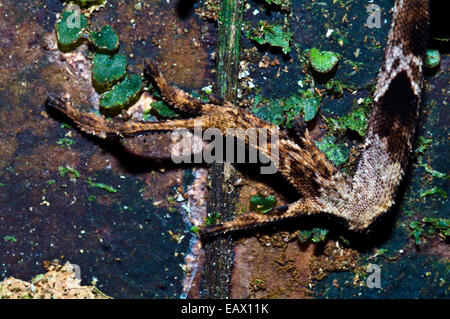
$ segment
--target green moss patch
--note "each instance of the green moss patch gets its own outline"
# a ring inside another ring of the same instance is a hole
[[[92,178],[88,178],[87,182],[90,187],[99,188],[104,190],[110,193],[117,193],[117,189],[109,185],[107,185],[103,183],[94,182],[90,179]]]
[[[272,195],[266,197],[262,196],[252,196],[250,199],[250,210],[260,213],[264,214],[270,212],[276,205],[276,197]]]
[[[326,74],[332,71],[337,65],[339,61],[339,57],[336,53],[329,51],[320,51],[316,48],[311,48],[308,52],[309,63],[313,69],[317,72],[322,74]]]
[[[90,41],[97,51],[104,52],[111,52],[117,50],[119,46],[119,38],[117,34],[111,26],[105,25],[98,31],[94,31],[90,32],[89,37]]]
[[[255,97],[254,106],[251,110],[254,114],[262,119],[270,122],[281,127],[284,126],[288,128],[292,128],[292,122],[296,116],[303,115],[304,120],[307,122],[315,118],[320,108],[321,101],[321,97],[310,91],[303,92],[300,92],[287,98],[274,100],[264,100],[259,96]],[[263,103],[265,104],[262,106],[256,106]]]
[[[83,33],[83,29],[87,28],[88,24],[86,17],[82,14],[78,16],[76,12],[67,11],[63,11],[61,18],[57,21],[55,26],[58,44],[62,50],[66,51],[72,49],[79,44],[82,39]]]
[[[305,242],[311,239],[314,242],[320,242],[325,240],[329,230],[321,228],[312,228],[314,229],[300,231],[298,238],[300,242]]]
[[[340,165],[346,162],[349,158],[350,153],[348,149],[345,145],[341,144],[335,144],[336,137],[332,136],[324,136],[321,141],[314,142],[320,150],[326,155],[328,159],[336,165]]]
[[[282,52],[286,54],[290,52],[290,43],[293,34],[289,30],[286,26],[282,25],[274,24],[270,24],[263,21],[259,23],[259,29],[247,32],[247,37],[261,45],[267,44],[273,47],[277,47],[281,48]]]
[[[173,118],[178,116],[178,115],[168,104],[163,101],[158,101],[151,103],[151,105],[152,109],[156,111],[160,116],[168,118]]]
[[[300,116],[298,115],[303,114],[304,119],[306,122],[310,121],[315,118],[317,114],[320,107],[321,102],[321,98],[310,91],[306,91],[301,95],[294,95],[287,99],[283,101],[284,106],[283,108],[286,113],[286,126],[290,128],[292,125],[291,123],[295,116]]]
[[[279,100],[274,100],[260,107],[253,106],[252,112],[257,116],[263,120],[270,122],[275,125],[281,126],[285,121],[283,114],[283,107]],[[258,99],[255,98],[255,104],[259,104],[261,97],[258,97]]]
[[[420,197],[424,197],[434,195],[438,195],[442,196],[445,200],[447,197],[447,196],[446,192],[442,189],[438,187],[434,187],[432,188],[427,190],[421,191],[420,196]]]
[[[336,119],[330,118],[327,120],[328,126],[331,132],[337,132],[335,131],[344,132],[347,130],[352,130],[358,133],[362,137],[364,137],[369,123],[368,118],[368,113],[365,107],[361,105],[361,107],[355,109],[351,112],[346,115],[340,117]]]
[[[123,81],[113,86],[111,90],[106,92],[101,95],[100,100],[100,107],[109,112],[117,112],[127,105],[128,105],[138,97],[142,90],[142,80],[140,76],[136,75],[128,75]]]
[[[121,54],[117,54],[113,56],[101,53],[97,53],[94,57],[92,67],[92,76],[95,85],[96,85],[101,89],[107,88],[124,77],[126,73],[127,62],[127,58]]]
[[[427,69],[434,70],[438,68],[441,60],[439,52],[436,50],[427,50],[425,55],[424,64]]]

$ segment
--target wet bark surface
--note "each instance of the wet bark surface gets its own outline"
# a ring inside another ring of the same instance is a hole
[[[83,286],[95,280],[102,291],[112,297],[139,298],[179,298],[183,292],[183,281],[187,272],[181,268],[196,236],[186,223],[185,194],[192,181],[192,166],[175,166],[169,162],[133,156],[116,141],[105,141],[88,136],[71,127],[61,126],[68,121],[47,109],[44,102],[48,92],[69,93],[73,102],[83,109],[95,111],[98,97],[88,76],[76,76],[90,69],[89,47],[84,46],[65,56],[55,49],[54,23],[64,4],[56,0],[20,2],[5,0],[1,2],[0,30],[4,36],[0,44],[0,60],[3,71],[0,75],[0,279],[11,276],[27,280],[44,271],[43,265],[51,260],[69,261],[80,266]],[[448,238],[422,223],[423,218],[448,218],[448,199],[439,194],[423,195],[425,191],[438,187],[448,193],[448,179],[433,176],[423,163],[442,173],[448,173],[448,105],[449,63],[448,54],[442,54],[440,70],[426,78],[417,136],[432,140],[419,163],[419,155],[414,155],[395,207],[367,236],[360,237],[347,233],[338,225],[322,220],[299,220],[233,235],[234,248],[232,252],[229,238],[219,240],[215,251],[203,258],[204,278],[193,282],[206,290],[193,292],[190,297],[242,297],[246,298],[373,297],[447,297],[450,278]],[[248,1],[244,11],[245,28],[242,38],[238,99],[245,106],[251,105],[256,95],[272,100],[291,96],[309,82],[300,57],[303,50],[314,47],[339,53],[343,57],[333,78],[356,88],[356,93],[345,91],[342,97],[323,96],[319,116],[307,125],[314,139],[320,139],[326,132],[326,118],[348,114],[358,99],[370,97],[370,87],[375,82],[390,22],[392,1],[379,1],[382,11],[381,28],[370,29],[363,26],[368,16],[364,2],[327,0],[295,2],[288,13],[258,1]],[[173,1],[130,1],[108,0],[106,5],[90,17],[91,26],[111,25],[120,36],[120,53],[127,55],[130,70],[139,73],[145,57],[153,58],[171,83],[191,92],[216,83],[217,53],[214,61],[218,30],[215,23],[201,20],[193,13],[203,2],[185,7]],[[233,196],[228,197],[216,191],[209,199],[209,213],[224,203],[240,212],[248,208],[251,195],[276,195],[278,205],[291,202],[298,197],[281,178],[259,175],[252,165],[238,165],[235,179],[225,182],[233,186]],[[250,25],[256,29],[260,20],[287,24],[293,35],[290,53],[257,44],[246,37],[245,32]],[[328,227],[330,231],[325,241],[298,243],[299,231],[318,226]],[[370,289],[366,284],[368,264],[378,264],[381,269],[381,289]],[[215,182],[211,189],[220,188],[224,181],[223,168],[210,171]],[[228,250],[226,263],[219,268],[214,262],[221,249]],[[351,134],[339,138],[350,147],[363,141]],[[115,188],[113,193],[91,186],[89,179]],[[414,235],[417,220],[424,229],[417,244]]]

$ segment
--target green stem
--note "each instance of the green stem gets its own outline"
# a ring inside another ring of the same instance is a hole
[[[235,103],[237,99],[238,77],[239,69],[241,29],[243,16],[244,0],[222,0],[219,15],[219,37],[217,47],[218,54],[217,75],[217,87],[216,94],[227,101]],[[205,244],[205,265],[203,275],[203,285],[202,294],[204,298],[226,298],[230,296],[231,286],[231,274],[233,263],[233,242],[231,236],[219,238]],[[223,164],[213,164],[210,172],[211,180],[211,187],[208,205],[208,213],[219,212],[222,221],[231,219],[234,215],[235,204],[238,194],[232,185],[236,178],[234,168],[228,163]]]

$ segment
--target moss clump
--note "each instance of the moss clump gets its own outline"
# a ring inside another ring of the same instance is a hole
[[[314,242],[320,242],[325,240],[329,230],[321,228],[315,227],[317,228],[313,228],[310,230],[304,230],[299,232],[298,238],[300,242],[305,242],[309,240],[310,239]]]
[[[265,214],[266,213],[270,212],[276,205],[276,197],[272,195],[266,197],[262,196],[252,196],[250,199],[250,210]]]
[[[281,126],[285,121],[283,114],[283,106],[281,105],[279,100],[274,100],[260,107],[255,106],[261,101],[261,97],[257,97],[259,98],[255,98],[255,105],[252,109],[252,112],[257,116],[263,120],[270,122],[275,125]]]
[[[447,238],[450,234],[450,219],[437,218],[425,217],[422,221],[432,226],[436,232],[437,232]]]
[[[303,115],[305,121],[308,122],[315,118],[319,110],[321,102],[321,97],[308,90],[304,92],[300,92],[287,98],[274,100],[264,100],[259,96],[255,97],[254,107],[253,107],[252,112],[257,116],[278,126],[284,126],[288,128],[292,128],[292,122],[296,116]],[[265,104],[260,107],[256,106],[261,103]]]
[[[273,47],[277,47],[281,48],[282,52],[286,54],[290,52],[290,43],[293,34],[289,30],[286,26],[282,25],[274,24],[270,24],[264,21],[260,21],[258,29],[247,32],[247,37],[261,45],[267,44]]]
[[[335,96],[336,97],[342,97],[343,94],[345,89],[354,89],[354,87],[348,85],[336,80],[331,79],[331,80],[328,81],[325,86],[326,86],[327,93]]]
[[[106,54],[98,53],[94,56],[92,67],[92,76],[95,85],[99,87],[100,90],[105,89],[109,87],[116,82],[123,78],[126,74],[127,60],[126,56],[119,54],[112,56]]]
[[[214,212],[208,215],[205,221],[204,227],[205,226],[210,226],[216,224],[220,217],[220,216],[219,212],[215,211]]]
[[[103,184],[105,183],[100,183],[94,182],[90,179],[92,178],[88,178],[87,182],[90,187],[93,187],[102,189],[110,193],[117,193],[117,189],[109,185]]]
[[[63,177],[68,173],[70,173],[74,179],[78,179],[80,177],[80,173],[75,169],[69,166],[59,166],[58,169],[59,172],[62,177]]]
[[[320,150],[326,155],[328,159],[336,165],[340,165],[346,162],[349,158],[350,153],[348,149],[344,145],[340,144],[341,145],[335,144],[336,137],[332,136],[324,136],[321,141],[314,142]]]
[[[420,197],[424,197],[433,195],[437,194],[441,196],[445,199],[447,198],[447,196],[446,192],[442,189],[438,187],[434,187],[431,189],[422,191],[420,194]]]
[[[336,53],[329,51],[320,51],[316,48],[313,48],[308,51],[308,56],[309,62],[312,68],[317,72],[321,74],[326,74],[334,70],[337,65],[339,61],[339,57]]]
[[[304,92],[300,95],[296,94],[287,99],[283,100],[284,107],[283,107],[286,114],[286,127],[292,127],[292,121],[294,117],[299,115],[302,113],[305,121],[308,122],[315,118],[317,114],[320,107],[321,99],[320,97],[308,90]]]
[[[420,245],[422,243],[422,239],[429,237],[433,237],[434,235],[438,235],[444,239],[448,239],[450,228],[450,221],[449,219],[429,217],[424,217],[421,221],[419,220],[413,221],[408,225],[410,230],[410,236],[414,238],[416,245]]]
[[[439,67],[441,59],[440,56],[439,52],[436,50],[427,50],[425,54],[424,64],[427,69],[431,70],[435,70]]]
[[[78,16],[77,12],[67,11],[63,11],[60,19],[56,22],[55,26],[57,38],[57,42],[59,46],[62,51],[67,51],[72,49],[78,45],[81,42],[83,34],[83,29],[87,28],[88,24],[86,17],[82,14]]]
[[[102,94],[100,98],[100,107],[105,111],[109,113],[114,113],[120,111],[124,107],[128,105],[138,97],[142,90],[142,80],[140,76],[132,74],[134,75],[129,75],[121,82],[112,87],[112,89]]]
[[[8,236],[4,236],[3,239],[4,241],[9,242],[16,242],[19,240],[15,239],[17,238],[11,235],[6,235]]]
[[[119,45],[119,38],[117,34],[111,26],[105,25],[98,31],[94,31],[90,32],[89,37],[90,41],[97,51],[102,52],[112,52],[118,49]]]
[[[368,113],[365,107],[361,105],[361,107],[355,109],[347,115],[342,116],[338,119],[330,118],[327,120],[330,131],[334,132],[338,131],[340,132],[344,132],[347,130],[351,130],[356,132],[362,137],[364,137],[368,126]]]
[[[178,116],[178,114],[173,110],[163,101],[157,101],[152,103],[151,102],[151,106],[152,110],[156,110],[156,111],[160,116],[168,118],[173,118]]]

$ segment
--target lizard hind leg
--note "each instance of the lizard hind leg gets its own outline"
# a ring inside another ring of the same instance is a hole
[[[167,81],[159,70],[156,64],[147,58],[145,61],[145,67],[144,74],[147,78],[151,78],[155,83],[159,89],[163,97],[163,100],[184,112],[198,115],[206,113],[209,109],[208,104],[204,103],[199,99],[193,97],[184,91],[178,88],[169,85]]]
[[[273,211],[265,214],[255,213],[248,213],[238,216],[232,220],[224,222],[220,224],[205,226],[200,226],[199,231],[200,235],[204,237],[214,236],[227,233],[231,231],[235,231],[253,228],[271,224],[288,218],[305,215],[320,213],[324,210],[314,201],[309,198],[303,198],[289,205],[276,207]]]

